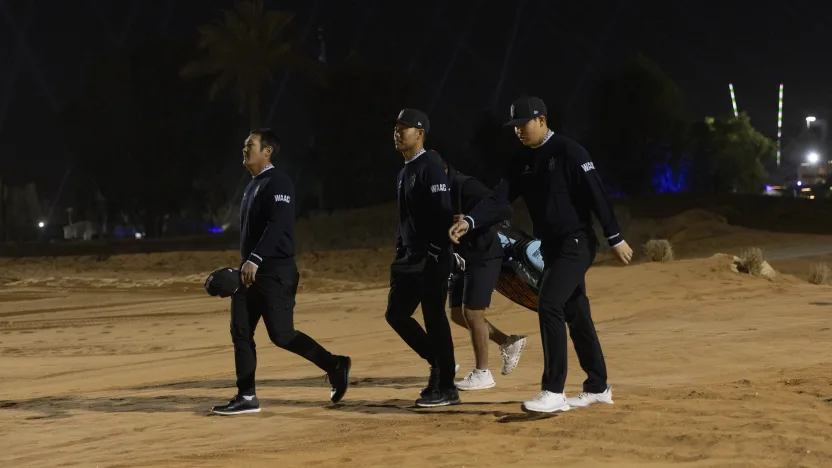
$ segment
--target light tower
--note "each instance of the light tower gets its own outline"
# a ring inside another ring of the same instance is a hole
[[[783,97],[783,93],[784,85],[781,83],[779,87],[779,98],[778,121],[777,144],[777,148],[776,163],[778,168],[780,167],[781,151],[782,124]]]
[[[729,88],[732,104],[735,117],[736,119],[738,116],[738,109],[735,97],[734,89],[732,83],[729,83]]]

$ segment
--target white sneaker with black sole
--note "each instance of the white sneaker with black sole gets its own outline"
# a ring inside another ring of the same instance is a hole
[[[582,392],[575,397],[566,398],[566,400],[570,407],[577,408],[582,408],[596,403],[613,404],[611,386],[607,386],[606,390],[601,393]]]
[[[474,369],[463,379],[456,383],[457,389],[461,391],[472,391],[488,389],[494,387],[496,384],[491,373],[488,369],[484,370]]]
[[[521,406],[521,409],[526,412],[539,413],[552,413],[569,411],[570,407],[563,393],[556,393],[545,390],[542,390],[534,399],[523,402]]]

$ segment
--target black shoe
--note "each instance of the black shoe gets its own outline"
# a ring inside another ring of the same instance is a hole
[[[424,398],[433,390],[438,387],[439,381],[439,371],[438,367],[431,367],[429,380],[427,386],[423,388],[420,392],[420,398]]]
[[[212,413],[222,415],[234,415],[260,412],[260,407],[258,399],[254,396],[249,399],[236,394],[226,405],[213,407],[211,411]]]
[[[331,386],[331,399],[332,403],[338,403],[343,398],[347,391],[349,384],[349,374],[351,366],[351,358],[344,356],[337,356],[336,358],[339,362],[336,370],[326,375],[327,376]]]
[[[428,408],[455,405],[460,404],[461,401],[456,387],[444,389],[434,387],[431,391],[415,402],[417,407]]]

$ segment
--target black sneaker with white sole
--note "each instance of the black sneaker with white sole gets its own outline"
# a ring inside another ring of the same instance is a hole
[[[235,395],[226,405],[213,407],[211,410],[212,413],[220,415],[236,415],[241,414],[256,413],[260,412],[260,407],[258,399],[254,396],[245,396]]]
[[[447,406],[460,404],[461,402],[458,391],[456,387],[443,389],[436,387],[434,387],[421,398],[417,399],[415,403],[417,407],[428,408]]]
[[[339,362],[336,370],[326,375],[331,385],[331,399],[332,403],[338,403],[343,398],[347,391],[349,384],[349,374],[351,366],[351,359],[346,356],[336,356]]]
[[[430,367],[430,374],[428,384],[423,388],[421,390],[419,394],[420,395],[420,399],[424,398],[428,395],[438,386],[439,380],[439,369],[435,367]]]
[[[439,372],[438,368],[431,367],[429,381],[427,386],[421,389],[420,394],[420,398],[424,398],[432,388],[438,386],[439,380]],[[461,365],[457,364],[455,366],[455,375],[457,373]]]

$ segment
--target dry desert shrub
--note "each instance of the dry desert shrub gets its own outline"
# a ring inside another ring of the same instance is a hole
[[[653,262],[668,262],[673,261],[674,257],[672,246],[668,240],[664,239],[660,239],[656,240],[654,239],[648,241],[643,247],[645,255]]]
[[[761,276],[764,265],[764,259],[762,249],[756,247],[752,247],[747,249],[743,250],[739,258],[738,267],[740,271],[756,276]]]
[[[829,280],[830,272],[829,266],[825,263],[819,263],[817,264],[813,264],[810,269],[809,281],[811,284],[820,285],[827,284]]]

